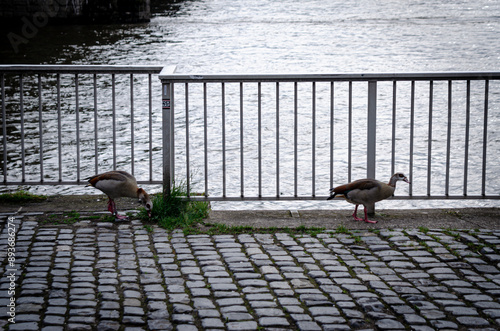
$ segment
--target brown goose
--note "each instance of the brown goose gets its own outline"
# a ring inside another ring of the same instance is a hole
[[[127,197],[138,198],[140,203],[142,203],[145,207],[149,216],[151,216],[152,203],[146,191],[141,188],[138,188],[135,177],[124,171],[111,171],[105,173],[99,174],[88,178],[88,186],[92,186],[100,190],[107,195],[109,199],[108,204],[108,209],[117,219],[127,219],[127,216],[118,215],[114,199],[121,197]]]
[[[401,180],[410,183],[406,176],[402,173],[395,173],[390,179],[388,184],[374,179],[362,179],[330,189],[330,196],[327,200],[333,199],[337,195],[341,195],[349,202],[356,205],[353,215],[354,219],[360,221],[364,221],[370,223],[377,223],[377,221],[368,220],[367,215],[367,206],[373,206],[377,202],[383,200],[392,196],[396,188],[397,181]],[[364,205],[364,219],[357,217],[357,211],[360,204]]]

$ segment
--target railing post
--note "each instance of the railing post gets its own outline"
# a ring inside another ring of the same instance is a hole
[[[367,131],[367,178],[376,178],[376,132],[377,124],[376,126],[377,90],[377,81],[368,81],[368,98]],[[367,211],[370,215],[375,213],[375,206],[370,206]]]
[[[170,150],[171,142],[171,83],[162,82],[162,136],[163,167],[163,191],[164,195],[169,195],[171,191],[172,178],[171,173],[171,148]]]
[[[172,74],[175,72],[175,67],[165,67],[161,72],[159,77],[162,83],[162,141],[163,163],[163,194],[168,195],[170,194],[174,178],[174,146],[173,113],[174,109],[173,104],[173,83],[162,76]]]

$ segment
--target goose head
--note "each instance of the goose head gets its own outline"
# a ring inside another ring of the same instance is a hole
[[[139,188],[137,192],[138,198],[139,198],[139,202],[145,207],[149,217],[151,217],[151,214],[153,205],[151,200],[149,196],[144,189],[140,188]]]
[[[395,186],[396,182],[401,180],[402,181],[407,182],[405,183],[411,184],[407,177],[402,173],[396,173],[391,177],[390,182],[390,184],[391,186]]]

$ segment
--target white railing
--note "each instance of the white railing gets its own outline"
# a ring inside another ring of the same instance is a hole
[[[203,193],[198,199],[223,200],[272,200],[325,199],[330,187],[364,177],[387,179],[396,171],[405,172],[414,185],[398,189],[396,199],[498,199],[500,191],[499,164],[495,159],[500,147],[498,119],[500,115],[500,72],[368,74],[211,75],[187,75],[162,72],[160,76],[163,86],[163,113],[164,141],[170,152],[164,155],[164,183],[171,183],[173,178],[184,180],[192,192]]]
[[[411,186],[400,186],[396,192],[396,199],[500,199],[500,165],[496,158],[500,151],[500,72],[374,74],[204,75],[175,74],[174,67],[142,66],[0,66],[2,108],[0,174],[4,185],[76,185],[85,183],[84,178],[98,172],[117,169],[131,171],[142,184],[162,184],[168,190],[174,181],[184,181],[195,199],[224,200],[313,200],[326,198],[329,188],[358,178],[369,177],[388,179],[391,174],[398,171],[406,173],[412,182]]]
[[[137,177],[141,183],[161,183],[161,174],[155,176],[153,169],[161,166],[161,157],[154,158],[154,149],[161,151],[161,141],[155,137],[155,132],[161,129],[161,118],[157,120],[154,110],[159,102],[159,84],[157,76],[163,67],[155,66],[33,65],[0,66],[0,75],[2,106],[2,138],[1,177],[4,185],[67,185],[86,184],[85,178],[99,172],[119,168],[141,175]]]

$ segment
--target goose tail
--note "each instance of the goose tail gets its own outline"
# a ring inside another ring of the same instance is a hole
[[[328,200],[332,200],[330,199],[336,198],[334,197],[338,194],[332,189],[330,191],[330,196],[326,199]]]

